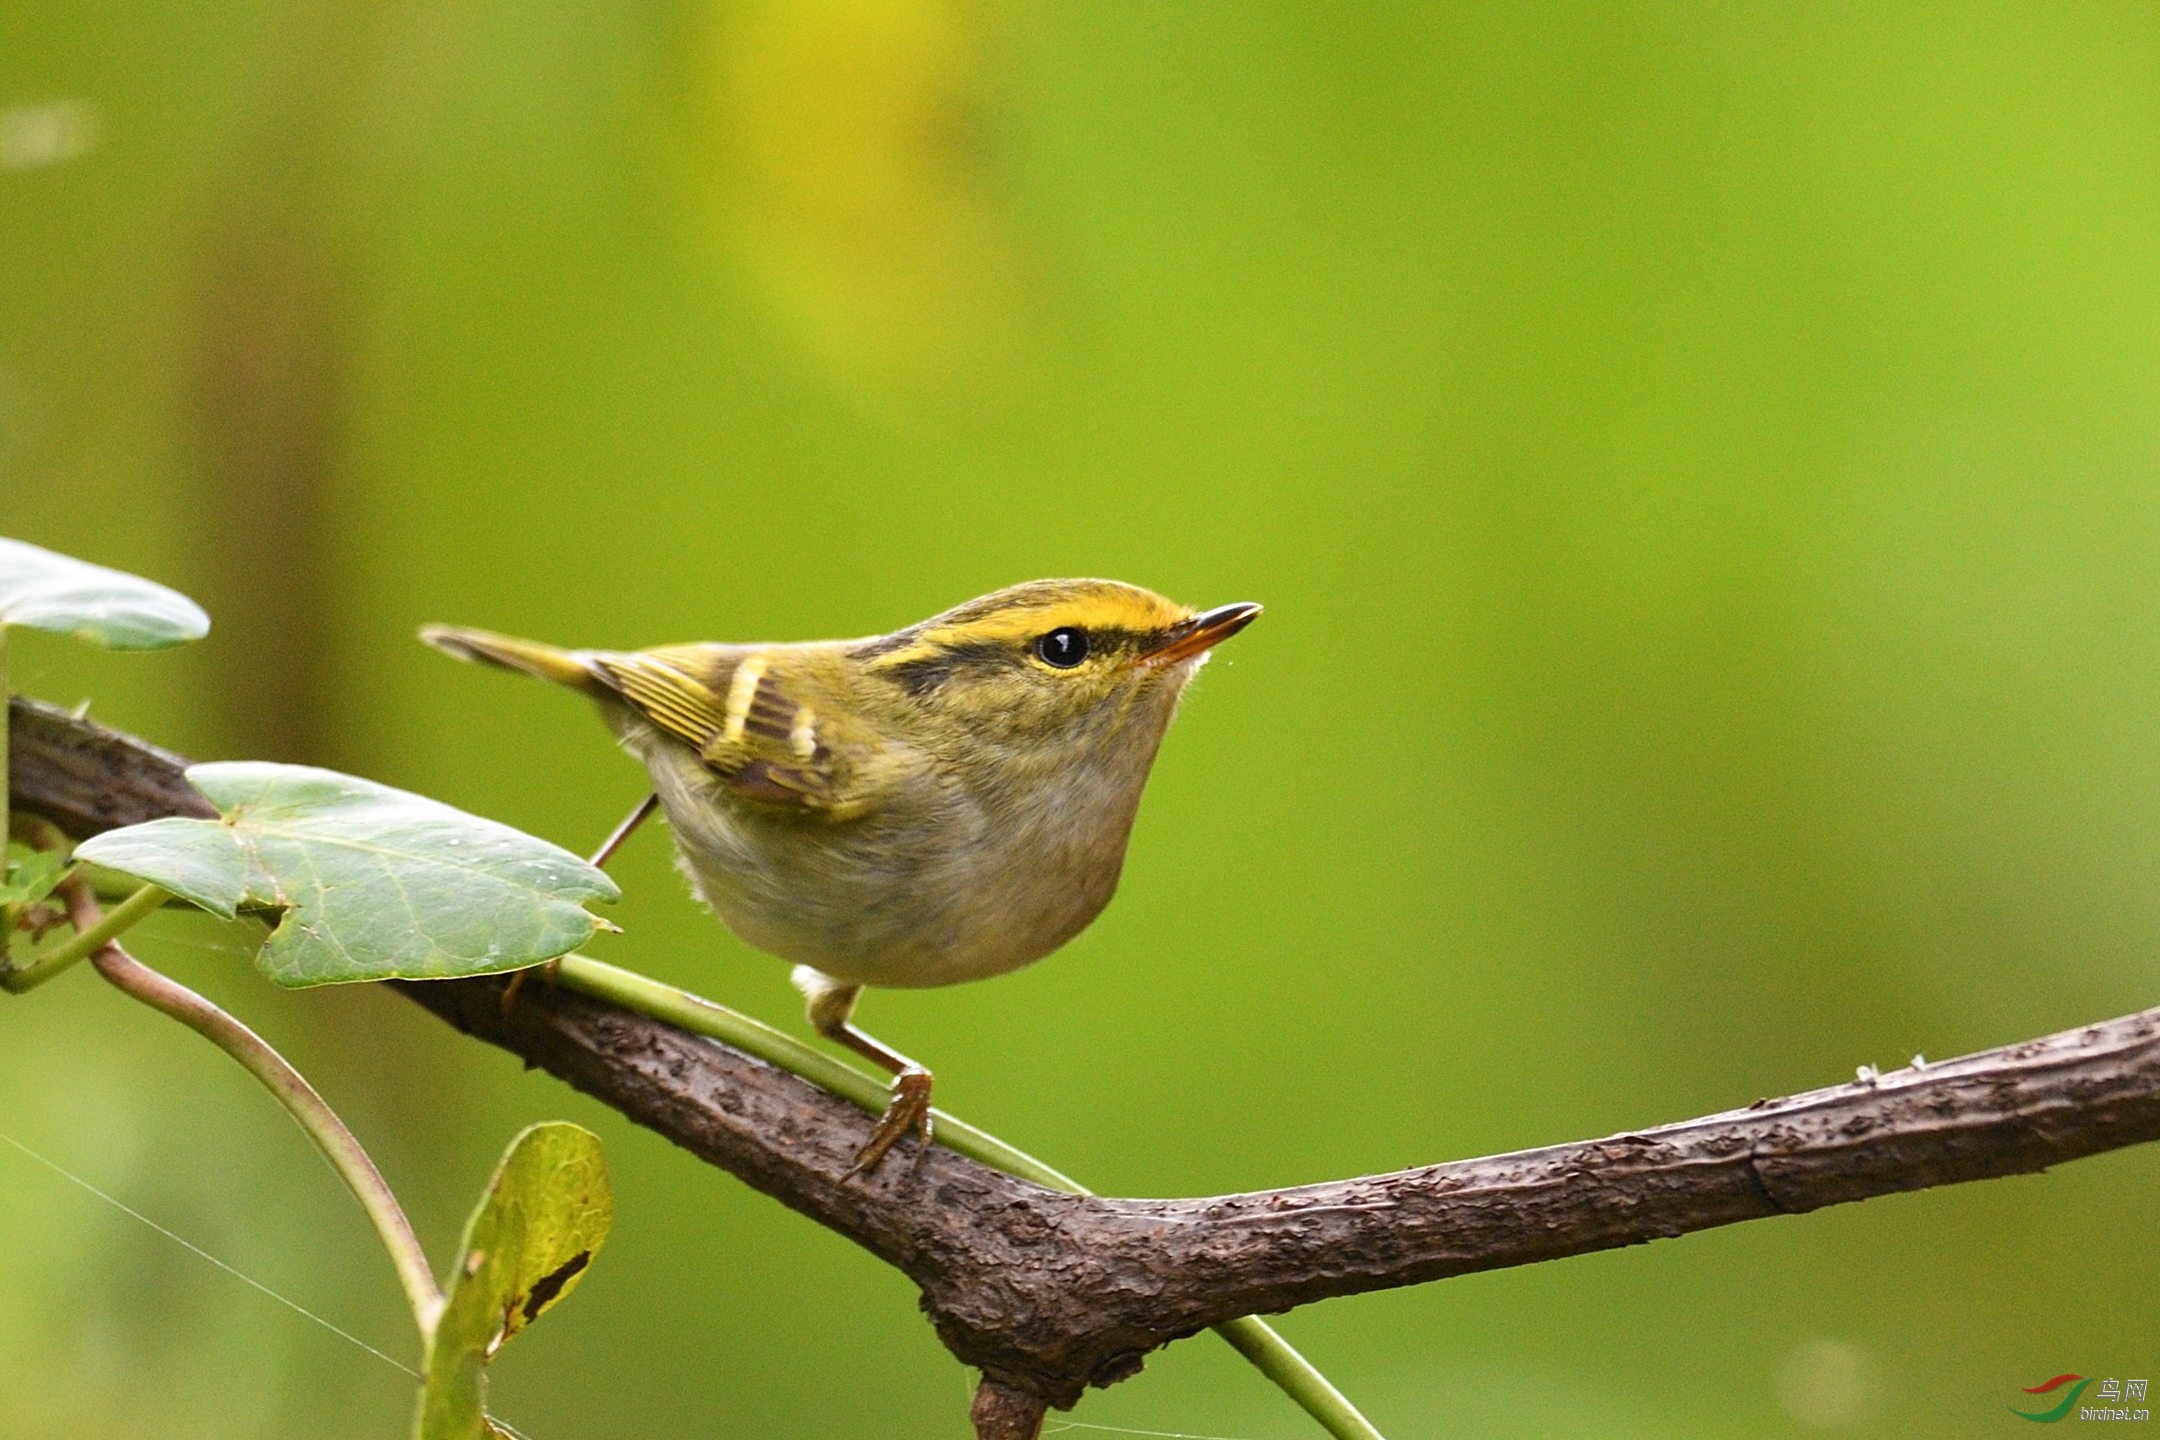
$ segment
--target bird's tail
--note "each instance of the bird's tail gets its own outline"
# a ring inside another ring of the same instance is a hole
[[[607,689],[579,655],[546,644],[470,628],[429,624],[418,631],[420,640],[457,658],[494,665],[592,694],[602,693]]]

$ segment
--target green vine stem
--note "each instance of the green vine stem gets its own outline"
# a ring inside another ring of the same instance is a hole
[[[717,1039],[788,1071],[874,1114],[881,1111],[889,1098],[886,1084],[775,1028],[697,996],[628,971],[573,954],[556,962],[556,983],[569,990],[620,1005],[695,1034]],[[1338,1440],[1383,1440],[1381,1434],[1329,1380],[1262,1319],[1247,1316],[1215,1327],[1216,1332]],[[941,1111],[934,1111],[938,1143],[970,1158],[1046,1187],[1079,1194],[1092,1193],[1070,1177],[994,1136]]]
[[[89,884],[74,876],[61,888],[82,944],[98,937],[88,954],[99,974],[125,994],[182,1023],[232,1056],[264,1085],[312,1139],[361,1204],[392,1261],[425,1345],[432,1336],[445,1303],[412,1227],[380,1171],[342,1120],[306,1079],[259,1035],[204,997],[132,958],[113,937],[162,903],[163,892],[150,885],[108,916],[102,916]],[[115,924],[133,908],[135,913],[124,923]]]
[[[171,896],[159,886],[145,884],[88,928],[81,929],[51,950],[34,956],[19,967],[0,969],[0,987],[17,994],[34,989],[94,952],[164,904]],[[59,888],[68,895],[76,888],[72,877]],[[74,901],[70,899],[70,911],[75,914]]]

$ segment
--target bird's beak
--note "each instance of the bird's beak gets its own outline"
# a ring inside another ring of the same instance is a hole
[[[1244,628],[1262,612],[1262,606],[1251,602],[1237,602],[1205,611],[1169,627],[1157,638],[1156,643],[1137,657],[1136,664],[1149,667],[1163,667],[1199,656]]]

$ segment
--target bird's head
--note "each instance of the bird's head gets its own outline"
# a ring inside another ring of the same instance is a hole
[[[995,592],[887,636],[852,647],[871,683],[885,687],[894,703],[916,713],[931,745],[943,731],[973,747],[989,743],[1005,754],[1033,752],[1047,762],[1077,746],[1142,746],[1150,757],[1176,707],[1177,698],[1214,646],[1249,624],[1262,608],[1246,601],[1198,612],[1137,586],[1103,579],[1033,581]]]

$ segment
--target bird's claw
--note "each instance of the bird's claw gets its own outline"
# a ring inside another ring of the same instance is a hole
[[[933,1076],[926,1070],[917,1068],[901,1072],[893,1081],[891,1098],[870,1139],[859,1153],[856,1162],[844,1179],[873,1172],[895,1144],[910,1131],[917,1132],[921,1142],[917,1158],[927,1151],[933,1137],[933,1126],[930,1112]]]

